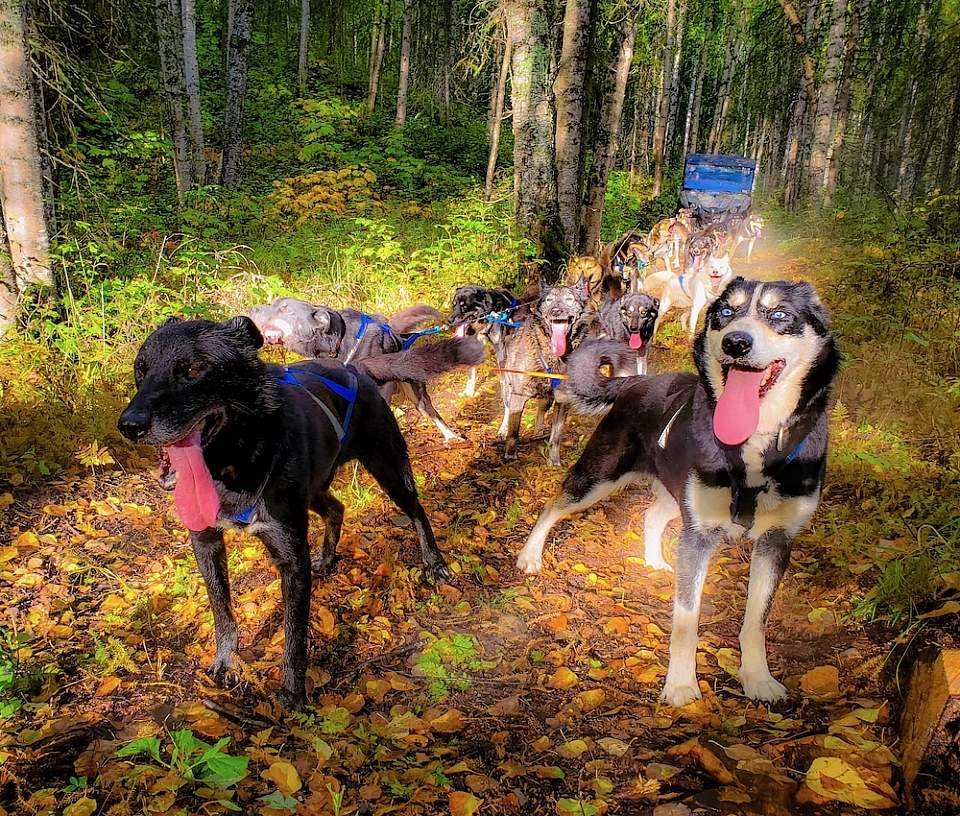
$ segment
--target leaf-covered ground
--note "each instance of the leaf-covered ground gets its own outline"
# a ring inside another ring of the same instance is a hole
[[[640,556],[645,490],[636,487],[555,529],[542,575],[527,579],[514,568],[515,554],[564,472],[549,466],[527,423],[518,461],[503,463],[494,434],[500,415],[491,374],[474,400],[457,397],[463,378],[451,377],[436,385],[438,407],[470,441],[447,449],[427,424],[403,417],[422,499],[456,576],[451,584],[434,589],[421,581],[417,540],[409,524],[361,472],[346,468],[337,485],[348,510],[335,573],[315,586],[311,619],[313,707],[292,717],[275,706],[282,643],[279,581],[256,539],[228,533],[234,607],[241,627],[242,683],[237,689],[215,690],[203,670],[212,656],[212,629],[204,589],[169,495],[158,488],[150,452],[122,469],[102,465],[52,481],[45,492],[0,495],[11,537],[0,550],[7,674],[30,693],[7,699],[0,748],[0,809],[10,813],[157,813],[508,814],[858,813],[863,808],[900,808],[887,666],[896,633],[851,618],[863,573],[904,542],[873,539],[849,548],[840,532],[846,509],[867,517],[883,510],[869,505],[851,465],[839,464],[815,522],[801,537],[773,611],[768,636],[772,671],[792,689],[789,701],[769,708],[745,700],[736,681],[739,625],[747,582],[748,552],[734,545],[714,559],[704,601],[699,670],[704,699],[679,711],[657,703],[667,662],[671,577],[646,569]],[[851,450],[870,450],[869,409],[840,405],[834,436]],[[766,247],[745,271],[764,276],[810,272],[785,249]],[[592,424],[576,419],[565,436],[565,462],[572,463]],[[686,342],[674,336],[659,351],[660,368],[686,364]]]

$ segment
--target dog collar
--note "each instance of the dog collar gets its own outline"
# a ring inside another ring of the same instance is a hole
[[[365,313],[360,313],[360,324],[355,335],[355,344],[344,360],[344,364],[350,362],[358,349],[360,343],[364,337],[368,327],[372,324],[378,326],[386,334],[391,334],[391,328],[388,324],[379,322],[369,315]]]

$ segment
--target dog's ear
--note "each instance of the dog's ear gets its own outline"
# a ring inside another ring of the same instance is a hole
[[[660,302],[659,298],[653,297],[652,300],[652,309],[659,313],[660,307]]]
[[[182,318],[175,316],[171,316],[166,319],[158,328],[164,328],[171,325],[182,322]]]
[[[803,305],[805,317],[817,334],[822,336],[829,333],[830,325],[830,316],[813,285],[805,280],[790,285],[791,294]]]
[[[330,314],[327,309],[321,308],[313,309],[311,316],[315,325],[315,331],[323,333],[328,333],[330,329]]]
[[[589,278],[585,275],[581,275],[575,285],[576,288],[584,299],[588,298],[590,294],[590,285]]]
[[[256,325],[249,317],[242,315],[225,320],[219,324],[220,328],[238,343],[256,350],[263,346],[264,341],[262,335]]]

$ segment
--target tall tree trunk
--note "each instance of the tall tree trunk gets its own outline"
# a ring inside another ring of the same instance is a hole
[[[511,93],[512,124],[514,137],[514,177],[516,222],[520,232],[532,241],[540,257],[545,260],[548,273],[554,271],[564,259],[562,231],[558,214],[555,171],[555,138],[549,68],[552,50],[549,45],[552,39],[550,0],[504,0],[503,5],[512,48]]]
[[[252,34],[253,12],[253,0],[228,0],[234,7],[234,29],[231,35],[230,60],[225,82],[226,90],[223,125],[223,149],[221,161],[220,184],[231,189],[239,185],[243,145],[243,115],[247,78],[247,59]]]
[[[958,70],[950,118],[942,147],[939,167],[937,173],[937,184],[943,191],[952,189],[953,172],[957,161],[958,129],[960,129],[960,70]]]
[[[806,25],[803,24],[790,0],[778,0],[786,17],[792,34],[801,52],[801,72],[799,92],[793,106],[788,143],[786,151],[785,174],[785,183],[782,203],[787,210],[794,210],[798,206],[801,194],[802,166],[809,134],[808,119],[808,111],[813,110],[816,103],[815,86],[815,66],[808,48],[808,37],[816,19],[819,0],[812,0],[807,12]]]
[[[809,188],[810,194],[815,203],[822,204],[828,163],[828,152],[831,142],[831,126],[836,113],[838,94],[838,87],[844,50],[847,0],[834,0],[832,6],[825,63],[814,116],[809,167]]]
[[[53,284],[49,254],[49,235],[43,196],[44,184],[41,159],[38,147],[36,111],[33,95],[33,77],[25,34],[26,28],[25,10],[23,0],[0,0],[0,202],[7,239],[0,244],[0,254],[4,254],[7,247],[12,265],[14,288],[18,291],[29,283]]]
[[[690,95],[688,99],[682,152],[684,156],[689,152],[697,152],[699,124],[703,81],[705,69],[705,62],[704,55],[706,49],[704,45],[699,51],[695,78],[691,85]]]
[[[708,151],[712,153],[718,152],[721,147],[722,133],[727,113],[729,109],[733,79],[738,65],[739,39],[738,29],[732,24],[728,24],[726,33],[727,39],[724,56],[724,63],[717,91],[717,96],[711,128],[707,144]]]
[[[493,58],[491,62],[491,72],[490,95],[487,116],[486,130],[488,142],[492,141],[493,129],[497,114],[497,93],[499,85],[499,78],[503,69],[505,44],[508,40],[505,30],[501,30],[502,27],[498,21],[493,36]]]
[[[412,29],[412,20],[414,9],[414,0],[404,0],[399,77],[395,126],[399,128],[405,124],[410,73],[411,37]]]
[[[823,205],[829,208],[832,204],[838,182],[840,156],[843,148],[852,99],[853,78],[856,72],[856,65],[859,47],[860,15],[859,0],[851,2],[843,71],[835,109],[833,134],[827,158],[827,165],[823,188]]]
[[[307,72],[310,26],[310,0],[301,0],[300,7],[300,20],[298,62],[298,89],[301,96],[306,96],[308,71]]]
[[[902,206],[911,201],[915,169],[913,151],[913,140],[916,121],[917,103],[920,90],[920,72],[928,63],[927,59],[929,32],[928,17],[932,0],[922,0],[917,26],[917,50],[914,56],[914,64],[906,108],[902,118],[903,125],[898,138],[898,146],[899,164],[896,178],[898,203]]]
[[[658,196],[662,193],[664,169],[666,133],[671,91],[671,84],[673,72],[673,55],[675,27],[676,0],[667,0],[667,12],[665,38],[662,56],[662,81],[654,140],[654,173],[653,196]]]
[[[184,107],[186,92],[183,68],[183,37],[180,0],[156,0],[155,6],[158,43],[164,92],[170,112],[171,124],[171,134],[174,150],[174,168],[178,197],[182,206],[185,193],[193,184],[190,141],[187,131],[187,114]]]
[[[631,184],[635,182],[636,178],[637,151],[640,111],[640,90],[638,82],[633,97],[632,127],[630,133],[631,147],[629,165],[629,172]]]
[[[496,87],[494,92],[492,124],[489,143],[489,150],[484,189],[484,200],[489,201],[491,197],[499,148],[501,127],[504,109],[506,86],[509,73],[511,57],[511,43],[508,38],[503,49],[503,53]]]
[[[0,340],[8,329],[15,324],[19,297],[19,289],[11,257],[5,229],[4,229],[2,209],[0,207]]]
[[[687,0],[679,0],[680,3],[675,26],[676,35],[675,40],[669,109],[665,138],[665,161],[670,158],[670,148],[675,139],[675,134],[678,124],[676,120],[679,109],[680,83],[680,75],[683,58],[683,45]]]
[[[443,85],[442,116],[444,122],[449,121],[451,101],[451,87],[457,52],[457,0],[447,0],[447,19],[445,27],[446,43],[446,57],[444,69]]]
[[[196,36],[196,19],[195,0],[180,0],[181,12],[184,89],[186,94],[188,121],[187,129],[192,183],[201,186],[205,182],[206,165],[200,103],[200,83]]]
[[[634,48],[637,22],[633,17],[620,23],[615,39],[597,131],[587,189],[587,199],[580,245],[580,252],[586,254],[599,254],[600,232],[604,208],[604,201],[609,173],[616,155],[618,137],[620,132],[624,99]]]
[[[381,6],[380,16],[377,25],[373,28],[369,72],[367,109],[370,114],[374,112],[378,95],[381,72],[386,46],[386,34],[389,27],[389,2],[385,8]]]
[[[572,248],[577,245],[581,197],[580,176],[583,130],[584,97],[591,29],[597,0],[566,0],[561,53],[553,89],[556,107],[556,172],[559,215],[567,245]]]

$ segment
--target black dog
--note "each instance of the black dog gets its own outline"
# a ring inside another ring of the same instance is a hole
[[[507,336],[503,367],[522,373],[504,373],[502,380],[502,395],[505,413],[497,436],[506,440],[504,455],[508,459],[515,456],[523,410],[530,399],[537,400],[538,410],[534,431],[534,435],[541,434],[546,411],[553,402],[554,390],[561,380],[542,375],[562,373],[565,369],[567,356],[590,332],[596,315],[590,308],[588,284],[585,279],[574,285],[559,285],[543,289],[539,303],[523,321],[522,326]],[[554,410],[549,445],[549,459],[552,464],[560,465],[559,445],[567,411],[566,404],[558,404]]]
[[[305,703],[305,678],[312,570],[319,572],[331,566],[339,539],[344,507],[328,490],[340,465],[357,458],[415,525],[428,575],[441,582],[449,574],[416,491],[405,442],[394,417],[373,380],[358,369],[332,361],[312,361],[284,367],[264,364],[256,354],[264,340],[252,320],[239,316],[221,323],[172,319],[151,334],[140,349],[135,362],[136,393],[117,424],[126,438],[163,447],[177,473],[175,500],[181,519],[191,531],[191,540],[213,611],[217,650],[211,673],[218,685],[226,681],[237,647],[237,628],[232,612],[222,529],[236,525],[260,538],[280,571],[284,606],[283,702],[296,708]],[[308,541],[308,509],[323,517],[326,527],[322,550],[311,559]],[[388,370],[402,355],[381,357],[377,364]]]
[[[543,545],[552,526],[567,515],[585,510],[627,483],[651,476],[655,501],[644,517],[645,561],[652,568],[670,569],[661,552],[661,537],[668,522],[680,516],[683,528],[673,565],[676,574],[670,658],[662,699],[675,707],[700,697],[696,674],[697,631],[702,590],[711,552],[726,537],[747,535],[753,543],[747,603],[740,639],[742,659],[739,675],[746,697],[768,701],[782,699],[787,690],[769,674],[765,645],[766,617],[790,556],[792,539],[816,510],[824,479],[828,442],[828,400],[839,362],[839,350],[829,330],[827,314],[812,286],[806,283],[748,281],[737,277],[707,311],[705,328],[697,336],[693,357],[699,374],[673,373],[650,377],[600,378],[596,368],[624,354],[622,346],[603,342],[585,343],[569,363],[570,379],[558,391],[557,400],[569,400],[582,412],[606,413],[576,464],[566,476],[561,494],[547,505],[518,557],[518,567],[529,574],[540,571]]]
[[[430,306],[417,305],[395,315],[389,321],[381,315],[363,313],[352,309],[337,310],[293,298],[281,298],[272,303],[251,308],[250,315],[262,333],[267,343],[281,345],[305,357],[331,358],[365,367],[367,361],[379,355],[400,352],[406,347],[424,358],[436,354],[445,365],[449,356],[457,356],[455,365],[475,365],[483,360],[482,347],[478,345],[465,357],[456,342],[437,343],[426,346],[412,343],[403,335],[425,320],[441,318],[441,314]],[[434,407],[424,382],[412,378],[383,383],[382,392],[386,400],[390,400],[399,386],[413,405],[433,422],[446,441],[462,439],[447,424]],[[445,371],[455,366],[446,365]]]
[[[643,292],[635,270],[628,291],[618,297],[607,296],[601,306],[598,315],[599,338],[618,341],[626,344],[633,353],[633,360],[615,371],[615,376],[645,375],[647,371],[648,356],[650,343],[654,333],[659,309],[659,301]]]
[[[453,295],[451,313],[447,323],[454,328],[456,336],[475,335],[487,341],[493,349],[498,366],[503,366],[506,337],[518,321],[520,309],[527,309],[505,288],[487,288],[474,285],[466,285],[458,288]],[[470,397],[475,396],[477,370],[474,366],[469,371],[463,395]]]

